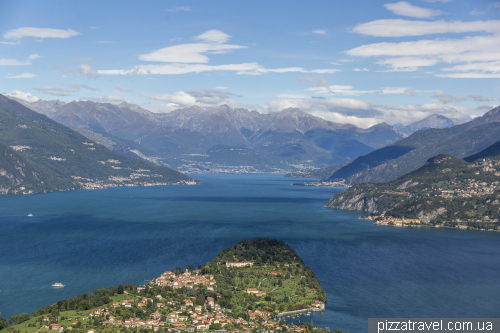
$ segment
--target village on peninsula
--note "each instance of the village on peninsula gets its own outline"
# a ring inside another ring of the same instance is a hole
[[[192,265],[165,272],[141,286],[130,284],[100,289],[46,306],[30,314],[26,313],[9,317],[9,321],[4,320],[2,332],[27,333],[56,331],[93,333],[102,332],[153,332],[160,333],[216,331],[220,333],[276,332],[306,332],[329,333],[329,329],[314,328],[312,323],[288,324],[283,317],[325,310],[326,295],[313,272],[290,246],[281,241],[258,238],[240,242],[224,250],[212,261],[195,269]]]

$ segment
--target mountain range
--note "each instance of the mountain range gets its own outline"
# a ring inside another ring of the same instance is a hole
[[[84,136],[61,124],[29,109],[17,102],[0,94],[0,193],[34,193],[87,188],[101,188],[109,186],[193,183],[197,181],[177,171],[152,163],[118,154],[101,145],[89,140]]]
[[[290,176],[322,175],[322,179],[331,181],[343,179],[349,185],[370,182],[389,182],[424,165],[428,159],[439,154],[447,154],[462,158],[479,152],[500,140],[500,107],[496,107],[482,116],[465,123],[442,129],[435,128],[418,131],[405,138],[394,143],[360,156],[345,164],[313,171],[313,173],[303,172],[297,175],[291,174]]]
[[[31,103],[19,101],[35,111],[45,115],[58,122],[79,131],[84,135],[94,138],[100,137],[109,148],[117,152],[143,158],[187,172],[201,172],[211,170],[241,171],[242,166],[248,172],[256,171],[277,172],[301,169],[307,167],[321,167],[347,161],[401,139],[406,136],[393,127],[383,123],[364,129],[352,125],[334,123],[303,112],[298,109],[287,109],[277,113],[264,114],[243,109],[232,109],[226,105],[205,109],[195,106],[166,113],[153,113],[133,104],[123,103],[117,105],[87,101],[75,101],[68,103],[57,101],[39,101]]]

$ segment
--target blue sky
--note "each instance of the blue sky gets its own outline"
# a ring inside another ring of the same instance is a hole
[[[126,101],[156,112],[165,112],[193,105],[208,107],[224,104],[267,112],[275,112],[290,107],[298,107],[304,111],[333,121],[366,127],[384,121],[392,124],[417,120],[433,113],[465,119],[480,115],[500,103],[500,2],[480,0],[342,1],[180,1],[0,1],[0,92],[32,101],[58,99],[68,102],[77,99],[116,103]]]

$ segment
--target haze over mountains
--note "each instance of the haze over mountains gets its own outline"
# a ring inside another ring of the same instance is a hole
[[[421,120],[407,125],[397,124],[393,126],[401,132],[405,134],[410,135],[417,131],[422,130],[433,128],[446,128],[450,127],[464,123],[462,120],[454,118],[448,118],[444,116],[436,114],[432,114]]]
[[[227,105],[206,109],[195,106],[176,110],[169,113],[154,113],[132,104],[122,103],[117,105],[87,101],[75,101],[68,103],[57,101],[40,101],[29,103],[22,101],[24,105],[65,125],[78,130],[82,134],[95,139],[99,136],[109,148],[121,153],[133,154],[137,157],[143,158],[187,172],[219,171],[226,172],[280,172],[301,169],[307,167],[322,167],[350,160],[401,139],[406,136],[393,127],[383,123],[364,129],[352,125],[334,123],[303,112],[298,109],[287,109],[278,113],[264,114],[243,109],[232,109]]]

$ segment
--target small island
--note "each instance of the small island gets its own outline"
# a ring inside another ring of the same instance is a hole
[[[88,333],[135,332],[154,333],[179,332],[207,332],[211,331],[236,333],[265,332],[303,332],[330,333],[329,329],[314,328],[312,323],[287,324],[283,317],[300,312],[324,311],[327,297],[313,270],[307,266],[295,251],[281,240],[261,238],[256,238],[239,242],[221,252],[211,261],[195,269],[192,265],[164,272],[141,286],[129,284],[100,289],[46,306],[30,314],[26,313],[10,317],[6,320],[0,317],[0,330],[4,332],[47,333],[51,331]],[[337,329],[333,333],[343,333]]]

